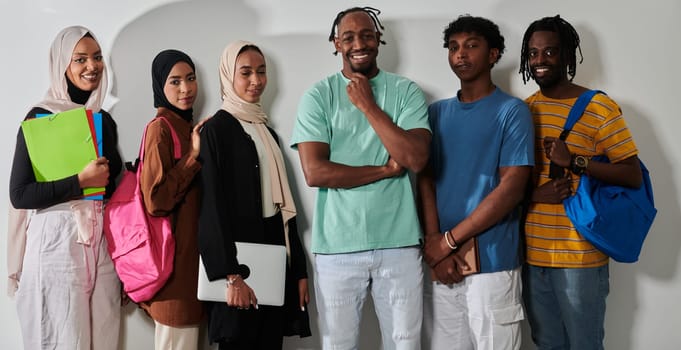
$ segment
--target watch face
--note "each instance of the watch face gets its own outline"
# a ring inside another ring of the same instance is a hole
[[[576,157],[575,158],[575,165],[579,167],[586,167],[587,163],[587,158],[586,158],[582,156],[578,156]]]

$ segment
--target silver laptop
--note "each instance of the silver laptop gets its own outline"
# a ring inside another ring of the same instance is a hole
[[[259,304],[277,306],[283,305],[284,299],[286,264],[286,246],[239,242],[235,242],[237,251],[237,259],[239,263],[247,266],[250,271],[250,275],[244,281],[253,289]],[[208,280],[203,263],[200,257],[197,299],[207,301],[226,302],[226,290],[227,286],[226,279],[219,279],[212,282]]]

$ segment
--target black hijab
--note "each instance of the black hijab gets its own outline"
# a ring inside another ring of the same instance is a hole
[[[190,57],[181,51],[171,49],[160,52],[155,58],[152,64],[152,84],[154,96],[154,108],[163,107],[171,110],[187,121],[191,122],[193,115],[193,109],[183,110],[179,109],[171,104],[167,99],[164,93],[164,87],[167,78],[174,65],[179,62],[186,62],[195,72],[195,67]]]

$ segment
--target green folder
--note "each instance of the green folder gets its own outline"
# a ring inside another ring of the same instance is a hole
[[[97,158],[89,122],[85,108],[79,108],[50,115],[44,117],[31,119],[22,122],[22,129],[35,176],[38,182],[44,182],[58,180],[77,174],[91,161]],[[87,188],[82,191],[85,196],[96,193],[104,193],[105,187]]]

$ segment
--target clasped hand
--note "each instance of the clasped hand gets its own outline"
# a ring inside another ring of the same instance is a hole
[[[447,245],[444,241],[443,235],[438,233],[431,233],[424,236],[425,244],[423,250],[424,259],[429,266],[433,267],[449,255],[452,251]]]
[[[471,269],[460,256],[456,254],[450,254],[450,255],[431,268],[431,280],[446,284],[452,284],[461,282],[465,276],[459,272],[458,266],[461,266],[463,270]]]
[[[426,234],[425,240],[424,253],[424,258],[431,268],[431,278],[435,281],[445,284],[451,284],[460,282],[464,277],[457,268],[458,265],[464,270],[470,269],[467,263],[458,255],[453,253],[451,249],[445,244],[444,249],[442,246],[443,236],[438,233]]]

